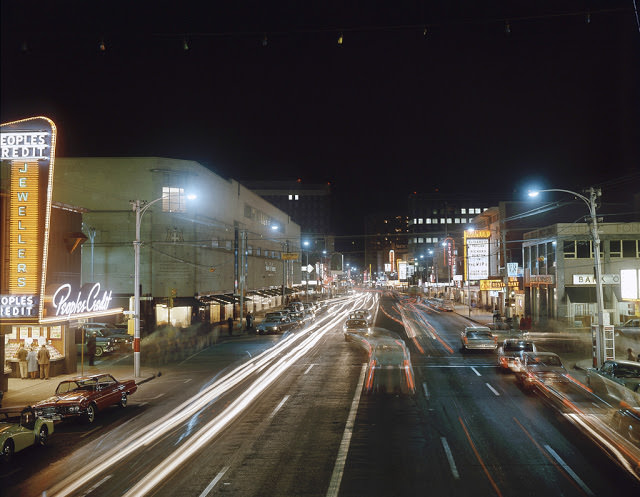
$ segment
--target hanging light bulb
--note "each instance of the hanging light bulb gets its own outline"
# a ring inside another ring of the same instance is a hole
[[[505,21],[505,32],[508,36],[511,32],[511,30],[509,20]]]
[[[588,10],[586,17],[585,21],[586,21],[587,24],[590,24],[591,20],[591,16],[589,11]]]
[[[182,47],[184,51],[188,51],[190,47],[189,46],[186,38],[183,38]]]
[[[104,40],[101,40],[99,43],[98,47],[100,52],[105,52],[106,50],[106,46]]]
[[[343,43],[343,35],[344,34],[340,33],[337,41],[337,42],[340,47]]]
[[[262,40],[262,46],[265,47],[268,45],[268,38],[266,34],[265,34]]]

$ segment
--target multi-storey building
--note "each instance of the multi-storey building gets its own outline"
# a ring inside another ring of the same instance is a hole
[[[370,277],[369,281],[384,280],[398,280],[398,274],[397,261],[402,260],[407,261],[409,255],[407,250],[408,234],[408,216],[394,213],[368,215],[365,221],[365,270]]]

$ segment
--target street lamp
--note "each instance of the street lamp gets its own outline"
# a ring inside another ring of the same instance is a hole
[[[600,249],[600,240],[598,231],[596,211],[596,203],[598,198],[601,197],[601,190],[590,187],[588,191],[589,197],[573,191],[562,189],[548,189],[529,191],[528,195],[531,197],[536,197],[542,192],[561,192],[570,194],[582,200],[588,207],[591,219],[591,231],[594,247],[594,265],[596,281],[596,295],[598,311],[598,330],[596,336],[596,347],[593,367],[601,367],[603,360],[603,350],[604,330],[603,326],[604,312],[603,292],[601,274]]]
[[[166,194],[150,202],[146,202],[139,200],[131,201],[132,209],[136,214],[136,237],[133,243],[134,249],[134,341],[133,345],[134,353],[134,377],[140,377],[140,257],[141,235],[141,221],[144,214],[152,205],[162,200],[171,199],[171,194]],[[196,195],[187,195],[187,199],[195,199]]]
[[[303,241],[304,248],[305,247],[307,247],[306,254],[306,265],[305,269],[306,279],[305,295],[305,299],[308,303],[308,290],[309,270],[308,271],[309,263],[309,242],[310,241],[307,240]]]

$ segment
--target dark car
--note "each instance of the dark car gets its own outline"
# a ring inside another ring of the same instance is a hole
[[[88,331],[99,331],[102,337],[112,338],[115,349],[120,351],[131,350],[133,342],[133,335],[128,334],[127,329],[108,323],[84,323],[83,328]]]
[[[617,336],[622,336],[636,338],[640,338],[640,318],[631,318],[622,324],[614,327],[616,337]]]
[[[78,377],[63,381],[58,386],[54,396],[36,403],[33,407],[37,416],[55,420],[63,420],[74,418],[90,423],[94,421],[97,412],[112,405],[118,405],[123,408],[127,406],[128,396],[136,392],[138,386],[134,380],[117,381],[112,375],[104,373],[95,375]]]
[[[298,326],[297,322],[292,321],[288,315],[284,315],[279,312],[266,313],[264,320],[257,326],[257,334],[274,334],[288,331]]]
[[[599,369],[592,368],[587,370],[587,385],[598,395],[607,395],[619,400],[624,398],[629,394],[623,388],[640,394],[640,363],[634,361],[622,360],[606,360]]]
[[[84,342],[84,354],[88,354],[87,341],[91,334],[94,334],[96,338],[96,347],[95,356],[99,357],[106,353],[112,353],[116,348],[114,339],[106,336],[98,329],[91,329],[77,328],[75,334],[76,344],[78,355],[82,350],[82,346]],[[83,341],[82,334],[84,331],[84,339]]]

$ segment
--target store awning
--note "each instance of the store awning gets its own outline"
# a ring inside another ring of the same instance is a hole
[[[596,303],[596,290],[595,286],[591,287],[565,287],[565,295],[568,300],[572,303]]]

